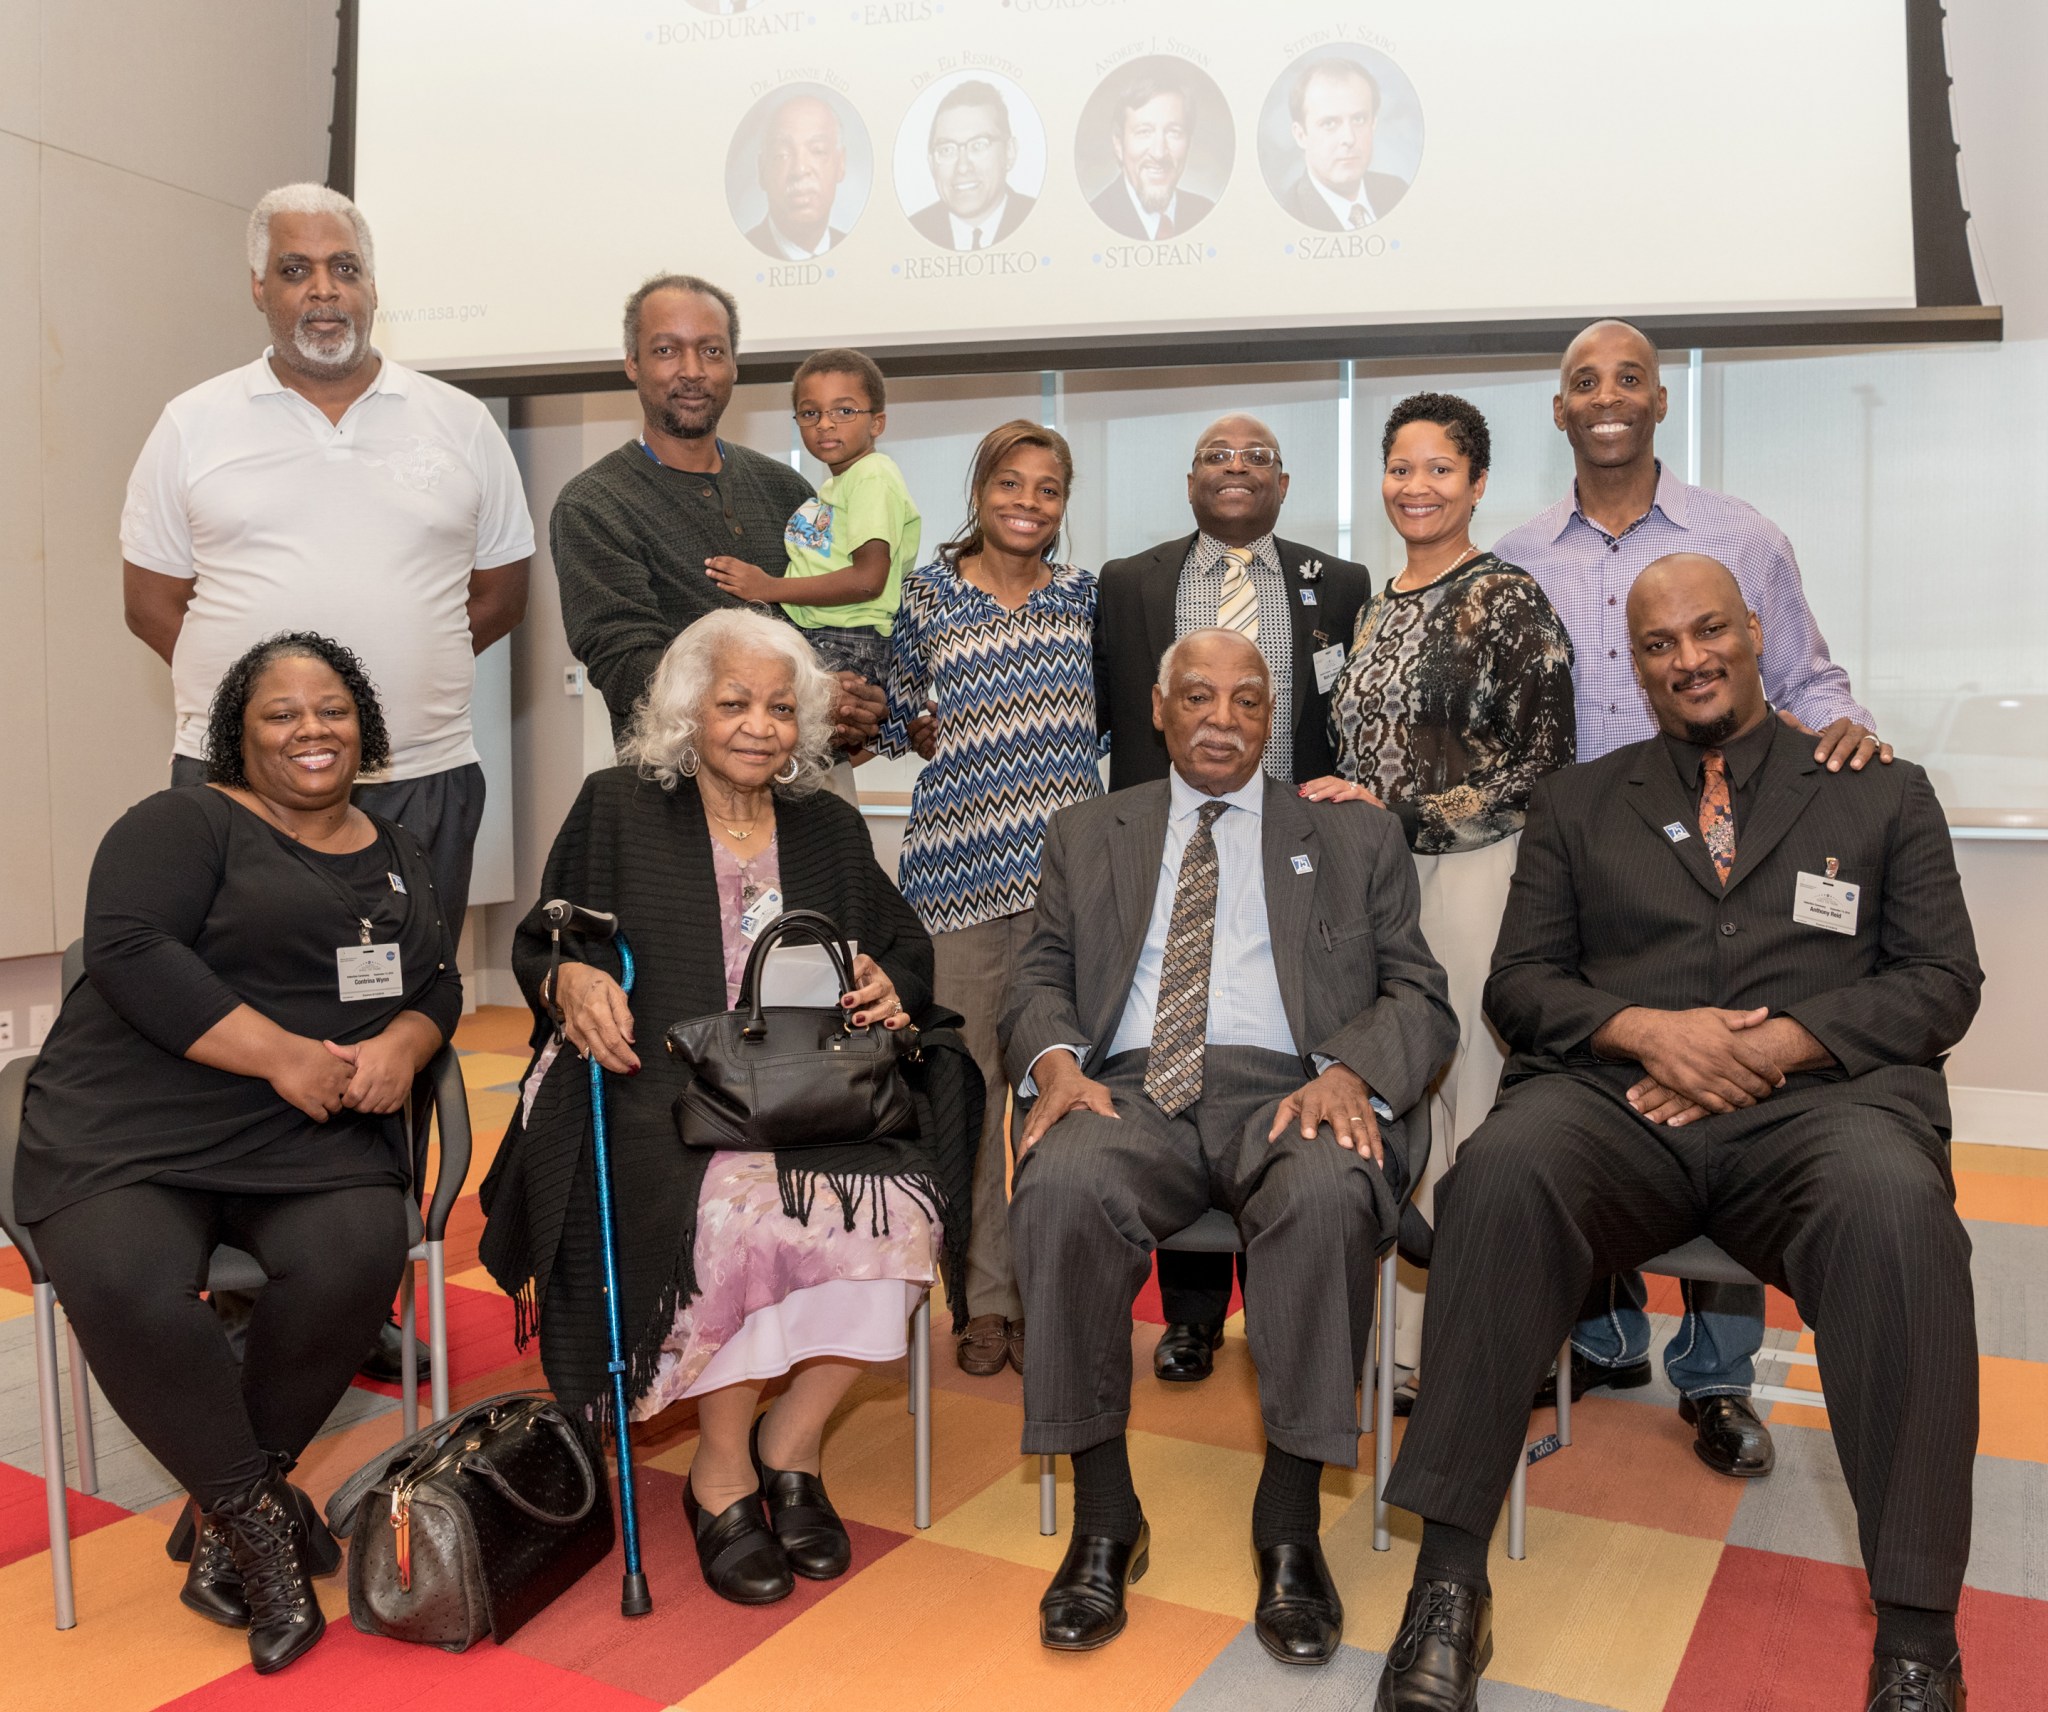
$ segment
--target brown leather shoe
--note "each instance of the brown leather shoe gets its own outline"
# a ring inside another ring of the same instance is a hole
[[[1009,1364],[1021,1375],[1024,1370],[1026,1321],[1021,1319],[1007,1322],[1007,1356]]]
[[[988,1377],[1003,1371],[1009,1357],[1007,1322],[1003,1316],[991,1314],[972,1316],[958,1338],[956,1355],[959,1368],[971,1376]]]

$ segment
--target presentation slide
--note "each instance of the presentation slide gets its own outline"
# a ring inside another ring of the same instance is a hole
[[[617,355],[619,303],[650,272],[691,271],[738,294],[749,354],[849,343],[876,351],[997,341],[1632,314],[1881,309],[1913,304],[1904,7],[1847,0],[1478,0],[1437,8],[1323,0],[713,0],[361,0],[354,190],[378,237],[381,346],[424,367],[544,366]]]

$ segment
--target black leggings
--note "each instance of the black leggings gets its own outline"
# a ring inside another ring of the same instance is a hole
[[[318,1431],[377,1334],[401,1276],[408,1234],[403,1191],[395,1187],[357,1187],[302,1194],[235,1195],[142,1183],[104,1192],[65,1208],[32,1226],[34,1242],[101,1387],[119,1416],[156,1459],[207,1509],[248,1488],[266,1473],[265,1451],[297,1455]],[[223,1242],[254,1255],[268,1276],[249,1323],[244,1361],[238,1367],[220,1322],[201,1298],[211,1251]]]

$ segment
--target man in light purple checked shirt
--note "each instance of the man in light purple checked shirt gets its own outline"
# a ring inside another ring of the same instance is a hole
[[[1581,331],[1564,354],[1553,418],[1574,449],[1574,493],[1495,543],[1497,556],[1532,573],[1565,625],[1574,646],[1578,761],[1586,762],[1653,735],[1657,727],[1633,672],[1626,620],[1627,596],[1641,570],[1668,553],[1703,553],[1730,569],[1763,630],[1762,673],[1766,693],[1783,720],[1817,734],[1816,757],[1832,771],[1892,760],[1810,614],[1792,547],[1783,532],[1742,500],[1680,481],[1655,456],[1654,435],[1668,408],[1654,345],[1623,320],[1602,320]],[[1765,1476],[1775,1462],[1772,1441],[1749,1401],[1754,1356],[1763,1338],[1762,1288],[1686,1283],[1686,1314],[1665,1353],[1665,1367],[1703,1463],[1738,1479]],[[1650,1335],[1642,1276],[1634,1273],[1598,1283],[1573,1334],[1573,1393],[1605,1384],[1621,1390],[1648,1383]]]

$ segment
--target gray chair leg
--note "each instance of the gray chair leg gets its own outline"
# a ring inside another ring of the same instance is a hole
[[[1375,1426],[1374,1528],[1373,1545],[1376,1551],[1389,1551],[1391,1544],[1389,1509],[1384,1496],[1390,1474],[1392,1458],[1394,1361],[1395,1348],[1394,1321],[1397,1292],[1396,1258],[1392,1250],[1381,1262],[1379,1283],[1377,1412]]]
[[[1556,1429],[1560,1446],[1569,1446],[1572,1442],[1571,1418],[1573,1405],[1571,1380],[1572,1362],[1572,1347],[1568,1335],[1558,1355],[1558,1383],[1556,1389]]]
[[[1522,1561],[1526,1555],[1526,1491],[1527,1457],[1526,1448],[1518,1454],[1511,1487],[1509,1502],[1508,1557],[1515,1561]]]
[[[1057,1531],[1057,1491],[1054,1456],[1042,1455],[1040,1459],[1040,1508],[1039,1531],[1042,1536],[1054,1536]]]
[[[99,1486],[96,1463],[96,1447],[91,1398],[90,1369],[76,1333],[67,1316],[66,1326],[80,1490],[87,1494],[96,1494]]]
[[[435,1240],[426,1244],[429,1301],[432,1320],[430,1331],[430,1352],[431,1362],[430,1389],[433,1421],[438,1422],[450,1413],[447,1329],[447,1302],[445,1290],[445,1244]]]
[[[401,1380],[403,1436],[410,1436],[418,1427],[419,1389],[417,1367],[414,1263],[408,1254],[400,1282]]]
[[[55,1287],[46,1282],[33,1286],[33,1307],[40,1437],[43,1462],[56,1627],[65,1631],[76,1626],[76,1617],[67,1506],[62,1398],[57,1352]]]
[[[930,1295],[926,1293],[913,1317],[911,1359],[915,1408],[914,1445],[914,1524],[919,1530],[931,1527],[932,1416],[930,1329]]]

